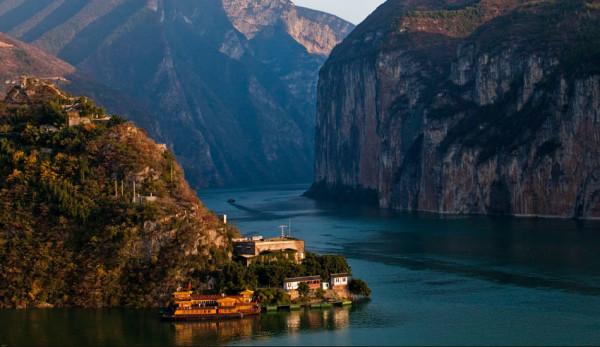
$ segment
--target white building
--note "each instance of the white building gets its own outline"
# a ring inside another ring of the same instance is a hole
[[[321,288],[321,276],[306,276],[308,277],[287,278],[284,280],[284,284],[283,289],[288,292],[298,290],[300,283],[307,283],[310,290],[315,290]]]
[[[333,288],[347,286],[349,282],[350,276],[348,273],[341,273],[337,274],[331,274],[330,277],[330,283],[329,281],[330,288],[335,289]]]

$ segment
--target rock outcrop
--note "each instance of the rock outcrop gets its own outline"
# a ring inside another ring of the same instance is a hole
[[[294,6],[290,0],[176,0],[78,0],[10,1],[0,1],[0,30],[52,53],[77,68],[80,76],[87,77],[68,88],[74,92],[88,94],[115,111],[130,117],[154,137],[168,144],[180,159],[192,184],[196,186],[233,185],[288,182],[309,179],[313,160],[314,138],[314,116],[318,71],[332,48],[352,29],[352,25],[334,16]],[[108,89],[117,90],[128,102],[117,104]]]
[[[318,95],[315,184],[308,195],[319,197],[354,198],[388,208],[456,214],[503,214],[589,218],[600,217],[600,36],[600,3],[596,1],[507,1],[491,0],[469,1],[408,1],[390,0],[382,6],[334,50],[321,72]]]
[[[245,35],[247,39],[252,39],[263,30],[272,28],[277,25],[281,25],[290,37],[303,46],[309,53],[327,56],[336,45],[342,41],[349,32],[353,29],[353,25],[338,18],[322,12],[295,6],[288,0],[266,0],[262,1],[242,0],[223,0],[224,8],[236,29]]]

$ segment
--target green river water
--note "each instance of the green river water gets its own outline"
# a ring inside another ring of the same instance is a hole
[[[342,254],[348,257],[355,276],[365,279],[374,291],[371,301],[348,308],[264,314],[260,317],[238,321],[190,323],[166,323],[158,320],[156,311],[55,309],[49,310],[0,310],[0,346],[179,346],[224,344],[243,345],[600,345],[600,223],[543,219],[523,219],[504,217],[456,217],[398,213],[358,207],[341,207],[335,204],[316,202],[300,197],[307,185],[294,185],[238,189],[200,191],[200,196],[207,206],[219,213],[224,213],[247,234],[277,235],[278,226],[291,220],[293,236],[304,239],[309,251],[331,254]],[[237,199],[234,205],[226,203],[229,198]]]

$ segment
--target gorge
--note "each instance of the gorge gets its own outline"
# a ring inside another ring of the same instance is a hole
[[[309,181],[313,162],[314,116],[318,70],[333,47],[353,29],[353,25],[334,16],[295,6],[290,0],[183,0],[175,1],[153,0],[79,0],[75,1],[47,0],[1,0],[0,5],[0,31],[56,56],[78,69],[67,89],[73,93],[88,95],[115,112],[124,115],[149,132],[152,137],[167,144],[177,155],[191,184],[196,187]]]

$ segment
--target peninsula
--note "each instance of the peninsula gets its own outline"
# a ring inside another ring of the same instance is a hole
[[[2,308],[57,307],[163,307],[172,300],[172,293],[182,285],[188,284],[207,294],[235,294],[251,288],[262,303],[281,303],[345,300],[351,297],[350,287],[357,286],[356,294],[368,294],[362,282],[349,279],[351,269],[342,256],[320,256],[304,251],[304,242],[285,235],[275,239],[240,239],[238,229],[204,207],[184,178],[183,171],[166,145],[154,142],[140,129],[116,115],[109,115],[89,98],[69,95],[49,80],[25,77],[13,81],[0,107],[0,304]]]

